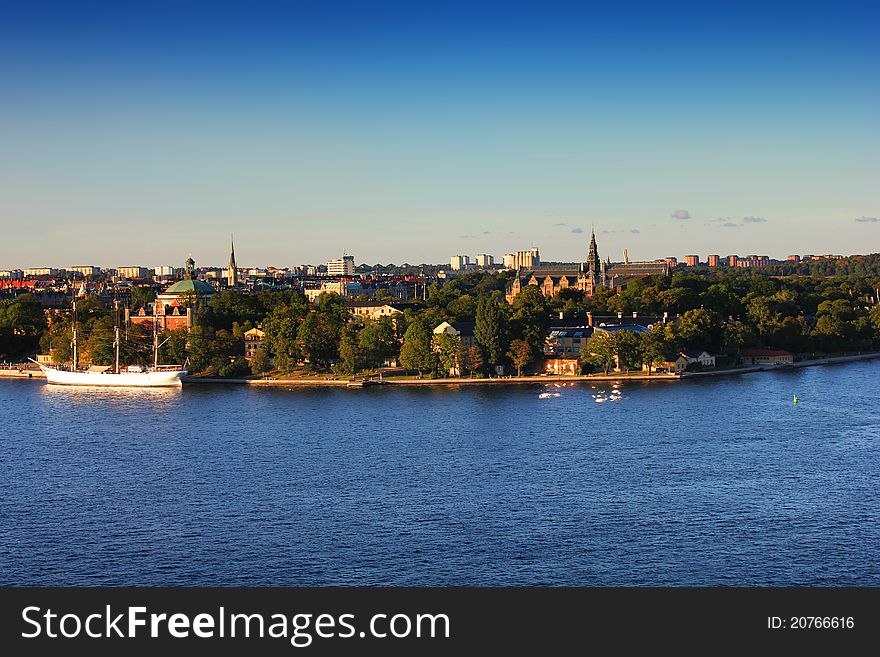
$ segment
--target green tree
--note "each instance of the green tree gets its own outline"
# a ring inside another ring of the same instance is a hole
[[[627,330],[623,330],[615,333],[615,345],[617,352],[617,358],[618,366],[625,371],[636,369],[640,369],[642,364],[642,355],[641,334]]]
[[[184,327],[179,329],[165,331],[159,334],[159,341],[158,360],[160,364],[171,364],[182,365],[186,362],[187,356],[187,331]]]
[[[420,377],[423,372],[435,369],[437,362],[437,356],[432,347],[432,331],[426,323],[420,320],[416,320],[410,324],[406,331],[400,354],[400,360],[404,368],[418,370]]]
[[[308,313],[299,326],[297,333],[297,344],[299,352],[303,355],[312,368],[326,368],[337,355],[338,351],[339,334],[341,327],[338,319],[333,317],[330,312]]]
[[[512,319],[512,333],[525,342],[529,348],[529,358],[523,366],[537,359],[543,352],[550,323],[550,316],[547,305],[547,300],[536,286],[529,285],[514,299]]]
[[[367,360],[360,344],[358,332],[354,324],[350,323],[342,329],[339,342],[339,353],[340,361],[334,369],[342,374],[353,375],[365,369],[367,364]]]
[[[460,374],[460,367],[458,357],[460,342],[460,338],[446,333],[434,336],[434,344],[440,366],[446,375],[453,374]]]
[[[259,375],[263,374],[271,369],[271,363],[270,358],[266,350],[262,346],[253,353],[250,362],[250,367],[252,374]]]
[[[718,315],[713,311],[702,309],[696,309],[685,312],[680,319],[676,328],[677,336],[685,349],[706,349],[717,352],[719,342],[720,322]]]
[[[494,366],[503,365],[508,346],[508,320],[506,303],[493,295],[492,297],[483,297],[478,304],[476,314],[476,322],[474,334],[476,342],[482,347],[489,365]]]
[[[615,366],[617,357],[617,348],[615,336],[614,334],[601,331],[596,331],[581,348],[581,360],[597,367],[602,368],[605,374],[608,374],[609,370]]]
[[[393,321],[388,317],[383,317],[378,320],[365,322],[364,326],[361,330],[359,336],[359,345],[368,367],[376,368],[381,367],[386,360],[395,356],[398,350]]]
[[[667,329],[666,325],[660,324],[653,327],[651,331],[642,336],[641,345],[641,357],[642,361],[648,368],[649,375],[652,368],[665,363],[668,356],[673,352],[675,347],[674,342]]]
[[[508,355],[514,365],[517,369],[517,376],[522,376],[522,369],[528,365],[533,359],[533,346],[528,341],[518,338],[511,341],[510,348]]]
[[[725,323],[722,330],[722,348],[730,355],[736,356],[745,348],[754,344],[755,340],[755,334],[751,327],[741,321],[734,321]]]
[[[467,360],[469,364],[469,370],[471,374],[480,374],[485,366],[485,359],[480,345],[474,344],[468,348],[468,353]]]
[[[281,303],[272,310],[263,322],[262,329],[264,333],[263,343],[264,347],[279,369],[289,373],[292,366],[299,358],[297,339],[298,330],[301,319],[307,311],[300,306],[285,303]]]

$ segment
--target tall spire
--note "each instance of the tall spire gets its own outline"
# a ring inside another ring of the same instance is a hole
[[[587,260],[587,270],[595,272],[600,269],[600,260],[597,247],[594,228],[591,228],[591,238],[589,246],[589,250]]]
[[[227,282],[230,287],[235,287],[238,281],[237,272],[237,265],[235,260],[234,245],[234,237],[231,233],[231,251],[229,265],[227,275]]]

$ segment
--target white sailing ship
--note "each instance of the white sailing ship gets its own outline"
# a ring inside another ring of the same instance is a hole
[[[73,308],[72,363],[70,367],[48,365],[37,363],[44,373],[49,384],[92,386],[137,387],[182,387],[182,378],[188,373],[181,365],[158,365],[158,354],[159,344],[156,322],[153,323],[153,367],[137,365],[120,369],[120,334],[118,322],[118,307],[116,308],[115,337],[114,342],[115,366],[93,366],[84,371],[78,368],[76,302],[74,298]]]

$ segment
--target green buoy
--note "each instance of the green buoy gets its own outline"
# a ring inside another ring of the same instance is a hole
[[[798,401],[797,395],[795,394],[794,393],[793,401],[794,405],[797,405]]]

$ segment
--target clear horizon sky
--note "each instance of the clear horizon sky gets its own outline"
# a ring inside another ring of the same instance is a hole
[[[159,0],[152,2],[3,2],[0,24],[0,267],[96,265],[180,266],[190,252],[199,265],[224,265],[233,231],[240,266],[316,264],[348,252],[360,263],[447,262],[452,254],[501,254],[537,245],[544,260],[584,260],[591,226],[595,226],[601,257],[641,259],[706,254],[870,253],[880,251],[880,75],[880,10],[875,2],[458,2],[195,2]]]

